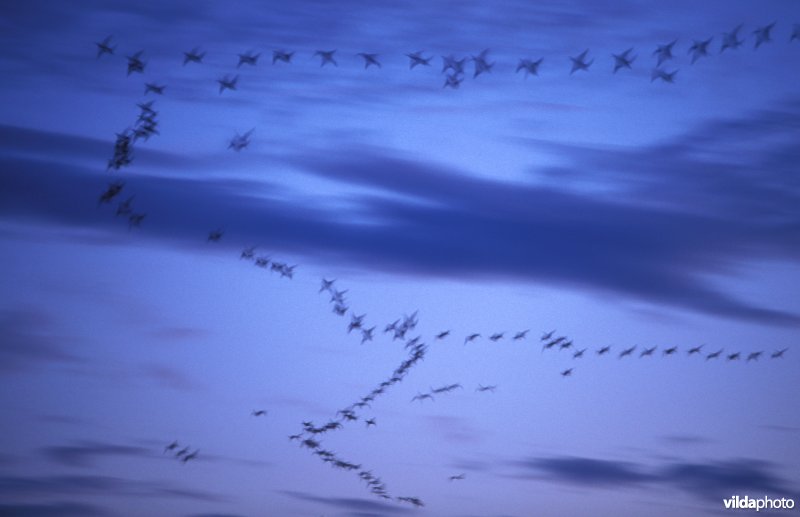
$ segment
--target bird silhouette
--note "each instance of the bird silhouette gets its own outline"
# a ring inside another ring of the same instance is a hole
[[[630,54],[633,50],[633,48],[629,48],[620,54],[612,54],[615,62],[614,64],[613,73],[617,73],[617,71],[623,68],[631,69],[632,62],[636,59],[637,56],[630,56]]]
[[[100,42],[95,43],[98,49],[97,54],[97,58],[99,58],[104,54],[113,55],[116,47],[109,46],[113,37],[109,35]]]
[[[571,75],[576,71],[588,71],[589,68],[594,61],[594,59],[588,62],[586,60],[589,51],[588,49],[574,57],[570,57],[572,64],[570,75]]]

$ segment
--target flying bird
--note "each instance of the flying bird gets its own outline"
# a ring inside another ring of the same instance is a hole
[[[329,280],[323,278],[321,282],[321,287],[320,285],[319,293],[321,293],[325,291],[331,292],[333,285],[336,280],[337,279]]]
[[[791,42],[796,39],[800,41],[800,24],[795,24],[789,41]]]
[[[688,355],[699,354],[704,345],[699,345],[699,346],[689,349],[687,356]]]
[[[418,394],[414,396],[411,400],[412,402],[417,400],[421,402],[426,399],[434,400],[432,395],[428,393],[422,394]]]
[[[237,84],[239,76],[238,75],[232,76],[227,75],[217,80],[219,84],[219,94],[222,94],[224,90],[228,89],[229,90],[237,90]]]
[[[636,348],[636,346],[633,346],[633,347],[626,349],[625,349],[620,353],[619,358],[621,358],[632,354]]]
[[[596,351],[598,355],[603,355],[610,352],[610,346],[605,346]]]
[[[260,410],[253,410],[251,413],[251,415],[256,417],[263,416],[267,415],[267,411],[262,409]]]
[[[677,347],[675,346],[673,346],[663,351],[663,355],[665,355],[666,356],[675,354],[677,351]]]
[[[778,358],[782,358],[784,354],[788,349],[789,348],[786,348],[776,351],[771,354],[771,358],[775,359]]]
[[[573,357],[574,358],[582,358],[584,354],[587,349],[585,348],[574,352]]]
[[[740,358],[740,353],[738,352],[730,354],[727,357],[728,361],[741,359]]]
[[[513,340],[518,340],[525,339],[528,333],[529,333],[529,329],[525,329],[527,330],[517,332],[513,337]]]
[[[159,85],[155,83],[145,83],[145,95],[151,92],[158,95],[163,95],[166,85]]]
[[[706,360],[715,359],[717,358],[722,354],[723,350],[723,349],[721,349],[717,351],[709,354],[706,356]]]
[[[140,227],[141,223],[146,216],[146,214],[142,214],[134,213],[136,214],[131,214],[129,217],[129,230],[134,227]]]
[[[464,66],[467,58],[463,58],[458,61],[452,54],[448,56],[442,56],[443,64],[442,73],[452,69],[452,75],[459,75],[464,73]]]
[[[653,354],[657,347],[650,347],[652,348],[647,348],[643,351],[640,353],[640,357],[650,356]]]
[[[617,73],[618,69],[625,68],[631,69],[632,62],[636,59],[637,56],[630,57],[630,54],[633,50],[633,48],[629,48],[620,54],[612,54],[615,61],[613,73]]]
[[[191,50],[187,52],[183,52],[184,56],[183,64],[184,66],[189,63],[194,63],[201,64],[204,57],[205,57],[206,53],[205,51],[201,52],[199,48],[196,47]]]
[[[111,183],[106,190],[100,197],[98,203],[108,203],[116,196],[121,192],[124,186],[124,182],[119,181]]]
[[[104,39],[100,42],[95,43],[98,49],[97,54],[97,58],[99,58],[104,54],[113,55],[116,47],[109,46],[113,37],[109,35]]]
[[[500,333],[496,333],[492,334],[489,338],[491,341],[496,342],[504,337],[504,333],[502,332]]]
[[[197,458],[199,451],[200,450],[196,450],[191,453],[187,454],[185,454],[181,460],[184,464],[193,459]]]
[[[485,49],[477,56],[471,56],[474,63],[474,69],[473,78],[477,77],[482,73],[487,72],[491,72],[491,69],[494,65],[494,63],[489,63],[487,59],[489,51],[489,49]]]
[[[754,48],[757,49],[762,43],[772,42],[770,33],[772,29],[775,25],[775,21],[767,25],[758,28],[752,33],[756,36],[756,40],[754,44]]]
[[[131,73],[137,72],[138,73],[143,73],[146,63],[141,60],[141,56],[143,53],[143,51],[139,51],[131,56],[127,56],[128,61],[127,68],[127,73],[128,77]]]
[[[570,368],[561,372],[561,375],[564,377],[570,376],[572,373],[574,369],[575,368]]]
[[[489,391],[490,392],[494,392],[497,386],[496,385],[492,385],[484,386],[479,384],[477,388],[476,389],[477,392],[485,392]]]
[[[378,54],[372,53],[364,53],[362,52],[355,55],[362,57],[364,60],[364,67],[366,70],[370,66],[376,66],[380,69],[382,67],[380,63],[377,58],[378,58]]]
[[[365,420],[366,427],[374,426],[376,425],[376,421],[375,418],[371,418]]]
[[[450,334],[450,330],[446,330],[438,333],[435,337],[435,339],[440,340],[446,337]]]
[[[652,71],[651,76],[651,82],[655,81],[656,79],[660,79],[664,82],[673,83],[676,74],[678,70],[677,69],[669,73],[662,69],[657,68]]]
[[[756,352],[753,352],[748,354],[747,358],[747,362],[753,361],[757,361],[760,357],[762,354],[761,350]]]
[[[126,200],[119,203],[116,213],[117,216],[122,215],[130,215],[132,212],[132,202],[135,196],[131,196]]]
[[[243,64],[254,66],[256,65],[259,57],[262,54],[258,53],[255,54],[249,51],[243,54],[238,54],[239,60],[237,65],[237,69]]]
[[[659,45],[653,53],[654,56],[657,56],[657,66],[660,66],[663,62],[668,60],[673,59],[672,50],[677,41],[677,39],[669,43],[663,45]]]
[[[373,333],[376,327],[374,325],[373,327],[366,329],[362,329],[362,338],[361,342],[362,344],[366,342],[367,341],[372,341],[373,339]]]
[[[339,66],[334,57],[336,50],[325,51],[321,50],[317,50],[314,54],[314,56],[320,56],[320,68],[328,63],[333,64],[335,66]]]
[[[232,149],[237,152],[238,152],[246,148],[250,143],[250,137],[255,129],[251,129],[241,135],[237,133],[229,142],[228,149]]]
[[[286,63],[290,63],[293,56],[295,52],[288,52],[281,50],[273,50],[273,57],[272,62],[273,66],[278,61]]]
[[[458,74],[455,73],[447,75],[445,81],[443,88],[447,88],[448,87],[454,89],[458,89],[463,81],[463,77]]]
[[[359,316],[352,314],[351,317],[351,321],[348,326],[348,333],[355,329],[362,329],[363,321],[366,315],[367,314],[363,314]]]
[[[482,335],[478,333],[474,333],[465,337],[464,344],[466,344],[473,341],[481,336]]]
[[[543,333],[543,334],[540,339],[542,341],[546,341],[552,339],[553,335],[555,332],[555,330],[554,330],[547,332]]]
[[[588,49],[578,55],[574,57],[570,57],[572,64],[570,75],[571,75],[576,71],[582,70],[587,72],[592,63],[593,63],[594,59],[588,62],[586,60],[589,50]]]
[[[449,481],[464,480],[465,478],[465,474],[461,473],[462,474],[454,475],[450,476],[448,479]]]
[[[526,79],[530,75],[534,75],[538,76],[538,71],[539,67],[543,61],[543,57],[535,61],[527,58],[521,58],[516,68],[516,73],[524,69]]]
[[[742,27],[742,24],[740,24],[731,31],[727,33],[723,33],[723,41],[721,47],[720,53],[724,52],[727,48],[737,49],[743,42],[743,40],[739,39],[738,34]]]
[[[409,58],[409,69],[412,69],[419,65],[424,66],[430,66],[430,61],[433,57],[423,58],[423,51],[418,51],[411,53],[405,55]]]
[[[165,445],[164,453],[171,451],[177,448],[178,446],[178,442],[176,441],[174,441],[166,446]]]
[[[699,58],[708,56],[708,48],[714,37],[712,37],[701,41],[695,40],[692,45],[687,52],[692,54],[691,64],[694,64]]]

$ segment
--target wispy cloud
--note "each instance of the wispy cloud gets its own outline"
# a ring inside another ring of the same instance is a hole
[[[0,374],[21,371],[41,364],[52,363],[74,363],[80,359],[65,347],[65,336],[58,334],[51,319],[42,311],[35,309],[14,308],[16,309],[0,309],[0,333],[3,337],[0,341]]]
[[[50,460],[68,467],[92,467],[98,459],[123,456],[141,458],[154,457],[153,451],[144,447],[97,442],[80,442],[73,445],[51,446],[42,449],[43,455]]]
[[[411,513],[410,509],[395,505],[388,504],[366,499],[354,498],[329,497],[319,496],[304,492],[280,490],[278,493],[288,496],[294,499],[321,504],[333,508],[355,512],[367,513],[372,512],[377,515],[396,514],[404,514]]]
[[[0,515],[6,516],[25,517],[88,517],[114,515],[102,507],[83,503],[63,502],[57,502],[55,503],[37,503],[29,504],[24,503],[14,504],[0,504]]]

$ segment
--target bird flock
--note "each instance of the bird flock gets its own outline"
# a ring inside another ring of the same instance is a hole
[[[335,469],[356,474],[372,494],[380,498],[420,507],[425,505],[421,498],[409,496],[393,496],[382,479],[360,463],[355,463],[326,448],[322,440],[331,433],[342,431],[348,425],[361,421],[366,428],[378,427],[377,418],[368,414],[381,396],[408,377],[414,366],[424,360],[429,350],[421,335],[413,335],[418,325],[418,311],[382,325],[382,334],[402,344],[409,354],[386,378],[366,393],[335,411],[327,422],[303,421],[297,433],[289,435],[289,439]],[[612,345],[578,348],[567,335],[556,335],[556,329],[542,333],[538,340],[542,353],[558,353],[570,361],[578,361],[591,352],[596,358],[617,354],[618,359],[637,357],[643,360],[657,355],[667,358],[679,355],[682,348],[633,345],[612,352]],[[153,100],[138,103],[139,115],[126,129],[116,135],[112,155],[107,164],[107,171],[119,172],[133,164],[135,146],[158,135],[158,115]],[[346,296],[349,290],[337,288],[335,279],[322,278],[317,295],[327,296],[334,315],[350,318],[344,325],[348,336],[355,335],[362,345],[374,342],[379,325],[367,323],[367,314],[352,310]],[[470,57],[442,56],[443,88],[457,89],[464,80],[468,60],[473,64],[472,78],[493,71],[488,49]],[[147,214],[134,208],[135,194],[120,200],[126,183],[117,179],[99,195],[98,206],[107,205],[118,199],[115,217],[126,217],[129,230],[140,227]],[[686,348],[685,356],[703,357],[707,361],[724,358],[728,361],[756,362],[767,353],[772,360],[783,358],[787,348],[771,351],[705,351],[706,344]],[[241,251],[239,258],[288,280],[293,279],[296,265],[274,259],[270,254],[259,254],[257,246],[248,246]],[[650,80],[674,83],[678,69],[669,71],[663,66],[675,58],[677,39],[657,46],[652,55],[656,61]],[[519,343],[529,341],[529,329],[515,331],[499,330],[488,333],[473,331],[463,332],[463,346],[473,345],[485,339],[494,344],[504,341]],[[464,388],[459,382],[453,382],[418,392],[409,402],[428,403]],[[612,74],[632,69],[638,56],[632,47],[612,56]],[[721,35],[719,53],[736,49],[745,43],[742,34],[743,24]],[[596,60],[588,49],[569,59],[569,74],[588,72]],[[701,40],[694,40],[687,50],[692,64],[710,55],[714,36]],[[174,440],[164,447],[164,454],[169,453],[184,464],[198,457],[199,450],[182,447]],[[545,59],[524,57],[517,63],[516,72],[523,72],[525,77],[539,75]],[[146,67],[143,50],[127,56],[127,75],[144,74]],[[311,57],[319,60],[319,67],[339,67],[338,50],[316,50]],[[240,74],[232,72],[216,79],[219,95],[237,90]],[[409,68],[430,67],[434,56],[420,51],[405,54]],[[755,49],[771,41],[775,22],[752,30]],[[238,152],[248,147],[254,128],[230,138],[228,148]],[[250,51],[237,55],[236,69],[258,66],[261,54]],[[353,56],[362,60],[364,69],[382,69],[381,57],[375,53],[359,52]],[[198,47],[183,53],[183,66],[203,64],[207,53]],[[110,36],[97,43],[97,58],[116,55],[116,46]],[[272,65],[292,64],[295,52],[281,49],[272,52]],[[146,81],[142,95],[164,96],[168,86]],[[224,228],[217,228],[208,232],[207,243],[218,243],[224,238]],[[454,337],[455,331],[446,328],[431,337],[437,343]],[[494,384],[478,384],[474,393],[495,393],[498,386]],[[788,42],[800,41],[800,25],[794,25]],[[572,365],[558,372],[565,378],[573,375],[577,368]],[[267,417],[267,409],[258,409],[251,412],[252,417]],[[462,472],[446,478],[452,482],[466,479]]]

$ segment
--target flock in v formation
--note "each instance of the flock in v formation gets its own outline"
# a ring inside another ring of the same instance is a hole
[[[392,496],[381,478],[361,464],[353,462],[324,447],[322,436],[360,420],[368,428],[378,425],[376,418],[365,418],[362,414],[379,397],[394,385],[402,381],[414,366],[425,358],[428,348],[419,335],[411,337],[419,321],[416,311],[385,325],[381,332],[403,343],[409,355],[390,375],[367,393],[337,411],[329,421],[319,424],[309,421],[302,422],[299,431],[288,437],[334,468],[355,473],[375,496],[419,507],[425,505],[419,497]],[[108,163],[108,169],[117,171],[133,163],[133,144],[159,134],[157,112],[152,101],[138,103],[140,112],[135,122],[116,137],[113,155]],[[348,334],[357,333],[362,345],[373,340],[379,327],[367,324],[365,314],[358,314],[350,308],[345,296],[348,290],[335,287],[336,280],[323,278],[318,292],[329,296],[333,314],[343,317],[350,315],[346,328]],[[467,61],[474,63],[472,78],[491,71],[495,63],[489,60],[489,50],[485,50],[474,57],[441,56],[445,88],[459,88],[466,75]],[[579,360],[588,352],[598,356],[612,355],[612,347],[580,348],[569,337],[550,330],[538,337],[543,351],[554,350],[563,352],[572,360]],[[724,358],[729,362],[740,360],[756,362],[764,355],[765,351],[726,351],[722,348],[707,352],[702,344],[687,349],[685,355],[703,357],[707,361]],[[269,255],[258,255],[255,247],[246,247],[239,258],[291,280],[296,266],[275,260]],[[652,54],[656,61],[650,80],[674,83],[677,70],[668,71],[664,66],[674,58],[673,52],[678,39],[656,47]],[[491,342],[528,340],[529,329],[512,332],[498,331],[485,335],[477,332],[465,333],[462,344],[467,345],[485,338]],[[134,211],[133,195],[117,203],[116,216],[127,218],[129,229],[140,227],[146,216],[144,212]],[[460,383],[450,383],[416,394],[410,402],[422,402],[464,388]],[[184,464],[196,458],[200,451],[173,441],[163,449]],[[738,49],[745,41],[740,36],[743,25],[722,34],[719,52]],[[694,41],[687,51],[692,63],[710,55],[713,37]],[[637,55],[632,47],[618,54],[613,54],[612,74],[632,67]],[[613,352],[620,359],[637,356],[643,358],[656,355],[657,347],[640,347],[635,345]],[[594,62],[588,50],[569,58],[572,65],[568,73],[587,72]],[[119,199],[126,183],[116,180],[99,196],[99,206]],[[544,59],[520,58],[515,71],[537,76]],[[752,30],[755,49],[771,41],[774,22]],[[127,57],[127,74],[144,73],[146,66],[141,50]],[[338,66],[337,50],[318,50],[311,56],[319,59],[320,66]],[[419,51],[406,54],[410,68],[431,66],[432,57]],[[217,79],[219,94],[237,89],[239,74],[229,74]],[[110,36],[96,43],[98,57],[115,55],[114,39]],[[228,148],[238,152],[250,144],[251,130],[230,139]],[[183,64],[202,64],[207,53],[196,48],[183,53]],[[363,60],[364,68],[382,68],[379,54],[361,52],[355,55]],[[238,55],[237,68],[257,65],[261,53],[247,52]],[[296,52],[274,49],[271,64],[290,64]],[[166,85],[146,81],[144,94],[165,95]],[[208,242],[219,242],[225,233],[221,228],[208,232]],[[665,358],[680,354],[678,345],[662,349],[660,355]],[[443,330],[432,337],[436,342],[453,338],[452,330]],[[494,393],[497,385],[477,385],[475,392]],[[788,42],[800,41],[800,24],[795,24]],[[788,348],[765,352],[772,359],[781,359]],[[562,377],[572,376],[576,368],[572,366],[559,372]],[[251,412],[254,417],[267,416],[267,410],[259,409]],[[465,474],[449,476],[449,481],[464,480]]]

